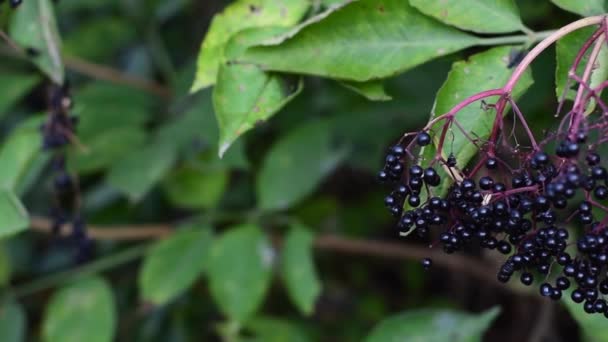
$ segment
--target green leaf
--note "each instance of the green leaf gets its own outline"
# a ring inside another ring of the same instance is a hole
[[[137,149],[126,155],[120,160],[112,166],[106,179],[110,185],[127,195],[131,201],[136,202],[142,199],[145,194],[159,181],[160,181],[173,165],[175,161],[175,146],[168,144],[152,144],[141,149]]]
[[[450,1],[440,0],[409,0],[410,4],[425,14],[435,18],[445,23],[462,29],[480,33],[506,33],[526,29],[520,18],[517,6],[513,0],[454,0]]]
[[[247,323],[246,327],[255,335],[256,341],[265,342],[306,342],[311,340],[307,335],[305,331],[289,321],[268,317],[256,317]]]
[[[195,80],[191,90],[193,92],[214,84],[216,80],[220,66],[224,61],[224,46],[235,33],[248,28],[268,26],[279,26],[288,27],[297,23],[307,11],[310,5],[309,0],[290,0],[278,2],[274,0],[239,0],[230,5],[221,13],[215,16],[202,44],[197,63],[197,70]]]
[[[551,0],[554,4],[563,9],[583,16],[587,16],[603,14],[608,10],[608,4],[603,0],[583,0],[585,1],[577,0]]]
[[[0,244],[0,288],[8,286],[11,278],[12,268],[11,263],[11,259],[4,244]],[[2,341],[1,337],[0,340]],[[1,332],[0,335],[1,336]]]
[[[193,285],[196,280],[201,274],[208,261],[209,248],[211,244],[212,234],[210,228],[193,227],[181,229],[164,240],[157,243],[146,256],[139,274],[138,282],[142,299],[157,305],[163,305],[170,301]]]
[[[444,341],[457,342],[468,342],[481,341],[484,332],[499,314],[500,309],[496,307],[480,314],[476,315],[450,310],[425,309],[407,312],[386,319],[379,323],[365,340],[367,342],[402,341],[446,342]]]
[[[556,94],[558,98],[561,98],[568,82],[568,75],[574,61],[579,51],[584,44],[593,33],[596,28],[588,27],[573,32],[558,40],[556,44],[556,70],[555,74],[556,88]],[[598,86],[601,82],[605,80],[608,73],[608,63],[597,63],[597,67],[594,72],[590,81],[590,87]],[[576,71],[577,75],[582,76],[589,57],[590,51],[583,57]],[[598,57],[598,61],[607,60],[608,49],[603,47]],[[566,99],[574,99],[577,90],[569,89],[566,94]],[[571,81],[570,86],[576,83]]]
[[[264,46],[258,46],[248,49],[239,61],[255,63],[268,70],[317,75],[326,77],[363,82],[379,78],[389,77],[407,70],[427,61],[474,45],[478,39],[427,17],[408,5],[405,0],[361,0],[349,4],[328,15],[325,19],[318,21],[311,20],[310,24],[301,26],[298,32],[291,32],[281,39],[266,42]],[[403,29],[406,22],[408,29]]]
[[[0,307],[0,341],[5,342],[20,342],[25,341],[26,331],[26,315],[24,310],[19,303],[12,301],[4,301]]]
[[[344,81],[339,82],[342,86],[355,92],[361,95],[370,100],[375,101],[388,101],[393,98],[385,92],[384,85],[382,81],[378,80],[362,82]]]
[[[212,296],[221,310],[230,318],[238,322],[243,323],[254,314],[262,303],[266,292],[270,284],[271,274],[274,252],[266,238],[258,226],[246,224],[233,227],[216,240],[212,246],[209,265],[209,284]]]
[[[14,104],[31,90],[33,86],[37,84],[41,79],[37,75],[2,71],[0,78],[0,117],[1,119]]]
[[[27,211],[15,194],[9,190],[0,190],[0,238],[4,238],[15,234],[26,229],[29,224],[29,219]]]
[[[18,185],[23,179],[32,163],[41,152],[41,139],[39,130],[29,129],[17,129],[9,136],[0,149],[0,165],[3,165],[0,169],[0,189],[15,190]]]
[[[286,238],[282,253],[282,274],[290,297],[303,314],[309,315],[313,313],[315,303],[321,292],[321,285],[316,272],[313,261],[313,246],[314,236],[307,228],[298,224],[294,224],[291,228]]]
[[[257,124],[268,119],[301,92],[302,88],[301,78],[295,85],[280,75],[266,73],[257,66],[248,64],[227,64],[221,66],[218,77],[218,81],[213,93],[213,102],[217,120],[220,129],[219,156],[223,155],[234,141],[241,135],[252,128]]]
[[[83,149],[77,146],[70,149],[68,156],[68,164],[70,168],[82,174],[91,173],[112,165],[115,161],[125,156],[131,151],[140,147],[146,139],[144,129],[137,127],[117,127],[104,131],[89,139],[81,141],[86,148]]]
[[[314,121],[303,125],[291,131],[285,136],[279,139],[271,148],[264,158],[261,169],[256,182],[256,188],[259,208],[269,210],[276,210],[288,208],[312,193],[326,175],[330,173],[337,166],[343,155],[332,148],[330,127],[327,121]]]
[[[79,342],[83,341],[94,342],[109,342],[113,340],[116,326],[116,310],[112,290],[103,279],[95,277],[82,278],[70,285],[61,289],[53,295],[46,309],[42,330],[43,340],[47,342]]]
[[[565,299],[562,301],[573,319],[578,323],[581,333],[584,337],[581,341],[596,342],[608,342],[608,335],[604,329],[606,321],[606,318],[600,314],[589,314],[584,311],[582,304],[578,304],[573,302],[570,296],[570,291],[568,291],[566,296],[564,295]]]
[[[212,208],[216,206],[223,195],[229,180],[229,171],[222,167],[210,168],[189,166],[185,166],[170,174],[163,183],[165,191],[172,204],[180,208],[197,209]]]
[[[446,81],[438,91],[433,112],[433,117],[446,113],[459,103],[468,97],[484,90],[499,88],[505,85],[513,70],[508,68],[508,57],[512,47],[506,46],[494,48],[472,56],[466,61],[461,61],[454,63]],[[491,131],[495,116],[495,110],[485,110],[477,104],[471,104],[463,109],[456,115],[456,119],[469,134],[483,140],[488,138]],[[453,127],[450,134],[449,143],[445,144],[443,154],[447,157],[451,152],[455,155],[458,167],[462,169],[477,152],[477,147],[467,139],[459,129]],[[531,86],[533,82],[529,68],[519,81],[513,93],[513,98],[516,99]],[[444,173],[443,181],[439,188],[434,191],[434,196],[441,196],[445,194],[451,182],[451,178]],[[434,128],[435,146],[438,144],[442,123],[438,123]],[[424,153],[425,159],[429,162],[434,154],[434,148],[425,148]],[[485,102],[492,103],[499,98],[497,96],[487,98]]]
[[[85,22],[64,39],[63,48],[63,54],[77,56],[92,61],[101,61],[112,56],[116,51],[135,37],[135,32],[129,22],[119,17],[102,17],[95,19],[90,19]],[[98,43],[103,40],[103,44]]]
[[[32,62],[55,83],[59,84],[63,84],[64,78],[64,67],[61,57],[60,44],[61,44],[52,4],[50,0],[32,0],[28,1],[24,1],[14,15],[10,26],[11,38],[25,49],[30,48],[37,50],[38,54],[32,57]]]

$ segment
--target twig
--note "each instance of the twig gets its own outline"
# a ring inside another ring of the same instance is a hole
[[[400,242],[374,241],[342,237],[334,235],[321,234],[316,239],[314,245],[316,249],[354,255],[391,259],[420,260],[429,256],[437,266],[466,274],[479,279],[490,285],[494,285],[507,291],[523,293],[520,289],[500,284],[495,277],[496,269],[474,258],[459,254],[448,255],[439,250],[427,248],[411,244]],[[174,231],[170,225],[166,224],[132,226],[131,225],[102,227],[98,226],[89,226],[86,231],[90,237],[96,240],[129,241],[145,240],[165,238]],[[30,225],[32,231],[48,234],[52,232],[51,223],[48,219],[40,218],[33,218]],[[71,236],[71,227],[67,225],[62,227],[60,234],[64,236]]]

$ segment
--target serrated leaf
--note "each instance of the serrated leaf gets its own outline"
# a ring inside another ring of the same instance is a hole
[[[223,195],[229,180],[229,174],[227,169],[220,167],[210,169],[206,169],[202,167],[198,168],[193,166],[185,166],[170,174],[163,183],[163,187],[172,204],[181,208],[196,209],[211,208],[215,207]]]
[[[513,0],[409,0],[410,4],[425,14],[435,18],[445,23],[462,29],[480,33],[506,33],[520,30],[525,27],[520,19],[518,7]]]
[[[261,209],[272,210],[286,209],[301,200],[315,190],[324,177],[334,170],[344,155],[333,148],[331,142],[331,132],[328,121],[315,121],[303,125],[291,131],[285,136],[279,139],[272,147],[263,160],[261,170],[256,181],[256,186],[258,205]]]
[[[379,323],[365,340],[367,342],[403,341],[446,342],[444,341],[457,342],[468,342],[481,341],[483,334],[499,314],[500,309],[496,307],[477,315],[451,310],[423,309],[403,313],[386,319]]]
[[[446,81],[438,91],[433,112],[434,116],[446,113],[459,103],[468,97],[485,90],[499,88],[505,85],[513,70],[508,68],[508,57],[512,47],[506,46],[494,48],[472,56],[466,61],[461,61],[454,63]],[[455,117],[470,136],[477,137],[482,140],[487,139],[491,131],[495,116],[495,110],[486,110],[479,105],[474,103],[461,110]],[[465,136],[458,128],[452,127],[448,142],[444,146],[443,154],[446,158],[452,152],[456,158],[458,167],[462,169],[477,152],[477,147],[465,137]],[[512,95],[515,100],[534,83],[529,68],[521,78]],[[451,183],[451,178],[442,170],[438,170],[442,175],[443,180],[439,188],[433,191],[434,196],[444,196]],[[438,123],[434,128],[434,142],[437,147],[443,123]],[[423,152],[425,161],[430,161],[435,152],[432,147],[427,146]],[[488,103],[492,103],[497,100],[499,96],[493,96],[484,100]]]
[[[608,9],[608,4],[603,0],[583,0],[585,1],[577,0],[551,0],[554,4],[563,9],[580,15],[585,16],[597,15],[605,13]]]
[[[251,224],[244,224],[231,228],[214,242],[211,251],[208,276],[211,293],[220,310],[233,320],[242,323],[246,321],[257,311],[263,300],[270,283],[272,265],[274,256],[272,248],[259,227]]]
[[[565,298],[561,301],[566,307],[571,316],[578,324],[582,337],[584,337],[583,341],[594,342],[608,342],[608,334],[605,333],[604,327],[607,319],[601,314],[589,314],[584,311],[582,304],[578,304],[573,302],[570,296],[571,291],[569,291],[563,295]]]
[[[168,144],[152,144],[141,149],[134,150],[125,156],[112,166],[106,179],[110,185],[128,196],[131,201],[140,201],[146,193],[169,172],[175,161],[175,146]]]
[[[0,341],[5,342],[20,342],[25,341],[26,331],[26,315],[22,306],[17,302],[5,300],[0,307]]]
[[[61,56],[60,39],[52,3],[50,0],[32,0],[28,1],[24,1],[13,16],[10,28],[11,38],[25,49],[32,48],[38,51],[37,55],[31,57],[33,63],[54,82],[58,84],[63,84],[64,80],[64,68]]]
[[[280,2],[273,0],[251,0],[247,1],[239,0],[230,5],[221,13],[215,16],[201,46],[201,50],[198,57],[196,77],[191,90],[193,92],[209,86],[215,84],[220,66],[224,61],[224,47],[232,35],[247,28],[269,26],[279,26],[288,27],[297,23],[307,11],[310,5],[309,0],[289,0]]]
[[[8,72],[2,71],[0,74],[0,119],[4,116],[10,108],[40,81],[40,77],[36,75],[12,72]]]
[[[290,82],[281,75],[267,73],[255,65],[247,64],[227,64],[221,66],[218,76],[218,81],[213,93],[213,103],[220,132],[219,153],[221,157],[238,137],[258,124],[268,119],[282,108],[290,101],[301,92],[303,84],[301,79],[296,82]]]
[[[43,340],[47,342],[109,342],[113,340],[116,327],[116,310],[112,290],[103,279],[95,277],[82,278],[70,285],[59,290],[54,294],[46,308],[42,330]]]
[[[191,287],[202,272],[207,263],[208,254],[211,243],[212,235],[210,228],[193,227],[183,228],[164,240],[159,242],[147,253],[139,274],[138,282],[142,299],[157,305],[163,305]]]
[[[255,335],[255,341],[264,342],[306,342],[311,340],[303,330],[293,323],[288,321],[269,317],[257,317],[247,323],[246,327]]]
[[[23,179],[34,159],[41,154],[41,139],[40,132],[36,130],[26,129],[17,129],[12,133],[2,145],[0,149],[0,165],[3,165],[0,169],[0,188],[8,190],[15,190],[18,185]]]
[[[294,224],[291,228],[285,239],[282,255],[281,271],[290,297],[302,313],[309,315],[313,312],[315,303],[321,292],[321,285],[314,266],[313,253],[313,247],[314,235],[310,232],[308,228],[298,224]]]
[[[268,70],[317,75],[326,77],[363,82],[374,79],[388,77],[407,70],[427,61],[474,45],[478,39],[427,17],[408,5],[404,0],[361,0],[349,4],[328,15],[325,19],[302,26],[296,34],[291,33],[287,38],[265,43],[265,46],[258,46],[248,49],[239,61],[255,63]],[[408,29],[403,29],[406,22]]]
[[[385,92],[384,85],[383,81],[377,80],[372,81],[362,82],[344,81],[339,82],[342,86],[355,92],[361,95],[370,100],[375,101],[388,101],[393,98]]]
[[[4,238],[15,234],[26,229],[29,224],[29,219],[27,211],[15,194],[11,190],[2,189],[0,192],[0,238]]]

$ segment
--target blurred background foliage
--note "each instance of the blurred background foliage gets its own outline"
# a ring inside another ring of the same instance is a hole
[[[64,0],[48,5],[55,14],[67,80],[71,84],[79,143],[69,148],[68,166],[79,178],[83,216],[96,235],[93,258],[82,265],[73,261],[78,246],[68,238],[49,234],[47,221],[54,200],[49,153],[41,151],[39,128],[47,109],[46,95],[50,82],[63,80],[63,66],[53,65],[52,54],[29,59],[17,56],[8,44],[0,45],[0,180],[3,190],[0,208],[3,236],[29,226],[33,229],[3,239],[0,250],[0,285],[4,290],[0,319],[0,341],[279,341],[476,341],[520,341],[545,337],[547,341],[607,341],[608,334],[596,320],[546,302],[520,289],[496,286],[491,266],[486,278],[467,271],[468,264],[453,268],[440,265],[425,273],[419,265],[421,241],[399,242],[391,218],[382,206],[383,190],[374,180],[387,148],[405,131],[413,131],[424,125],[452,63],[484,50],[474,47],[439,58],[385,80],[384,87],[362,90],[372,101],[352,89],[356,85],[315,77],[303,77],[301,93],[283,107],[275,118],[250,123],[255,127],[235,141],[220,160],[218,153],[222,137],[214,111],[211,87],[191,94],[201,42],[213,18],[232,2],[219,0]],[[534,83],[519,103],[537,132],[553,122],[555,56],[552,49],[533,64]],[[547,1],[517,1],[523,22],[536,31],[555,29],[579,18]],[[27,13],[27,6],[40,0],[24,0],[24,6],[14,11],[3,4],[0,21],[18,43],[42,45],[25,32],[41,17]],[[28,210],[32,224],[11,210],[21,205],[15,193]],[[310,5],[317,10],[343,1],[312,0]],[[483,258],[488,265],[493,259],[471,250],[472,258],[454,259],[454,263]],[[136,238],[113,235],[121,229]],[[577,1],[554,1],[565,8]],[[291,87],[300,88],[296,79],[286,79]],[[249,25],[234,21],[227,28]]]

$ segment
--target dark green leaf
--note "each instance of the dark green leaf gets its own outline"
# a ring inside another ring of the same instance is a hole
[[[184,208],[195,209],[211,208],[215,207],[223,195],[225,189],[228,184],[229,176],[228,170],[222,167],[210,168],[189,166],[185,166],[170,174],[164,182],[164,188],[171,202],[178,207]]]
[[[462,29],[482,33],[505,33],[525,29],[525,27],[521,21],[518,8],[513,0],[458,0],[454,1],[434,0],[409,0],[410,4],[415,7],[423,13],[433,17],[447,24],[455,26]]]
[[[71,34],[65,37],[63,47],[63,52],[68,55],[77,56],[88,60],[97,61],[101,61],[113,55],[116,51],[135,37],[135,32],[129,22],[118,17],[102,17],[98,19],[88,21],[81,26]],[[103,44],[98,43],[103,40]]]
[[[60,39],[53,9],[52,4],[50,0],[32,0],[28,1],[24,1],[14,15],[12,21],[10,29],[11,37],[20,45],[25,49],[35,49],[37,53],[31,57],[34,64],[54,82],[58,84],[63,84],[64,78],[64,68],[61,56]]]
[[[222,312],[235,321],[243,323],[254,314],[262,303],[270,282],[274,251],[259,227],[254,225],[245,224],[233,227],[216,240],[212,246],[209,265],[209,284],[212,295]]]
[[[321,285],[315,270],[313,256],[313,246],[314,236],[307,228],[298,224],[293,225],[286,238],[282,253],[282,274],[289,294],[292,300],[303,314],[309,315],[313,312],[315,303],[321,292]]]
[[[233,34],[248,28],[268,26],[279,26],[288,27],[297,23],[307,11],[310,5],[309,0],[290,0],[279,2],[272,0],[253,0],[247,1],[239,0],[229,6],[221,13],[215,16],[203,41],[197,62],[198,66],[195,80],[192,88],[193,92],[214,84],[216,80],[220,66],[224,61],[224,47]]]
[[[561,98],[567,84],[569,71],[579,51],[585,42],[594,32],[595,28],[590,27],[577,30],[569,34],[557,41],[556,46],[556,63],[557,63],[555,75],[556,87],[556,94],[558,98]],[[608,77],[608,63],[597,63],[597,68],[595,69],[590,82],[590,86],[594,87],[598,85]],[[576,71],[577,75],[582,76],[584,70],[587,63],[590,52],[588,52],[582,60]],[[608,60],[608,49],[603,47],[598,58],[599,61]],[[569,89],[566,94],[566,99],[574,99],[576,92],[575,90]],[[571,87],[576,82],[570,82]]]
[[[47,342],[80,342],[84,341],[95,342],[109,342],[113,340],[116,326],[116,310],[112,290],[104,280],[96,277],[90,278],[81,278],[71,285],[58,290],[51,299],[46,309],[42,330],[43,340]]]
[[[474,45],[477,38],[453,29],[423,15],[402,0],[361,0],[349,4],[331,14],[321,21],[313,21],[308,25],[303,25],[298,32],[291,32],[282,39],[277,39],[264,43],[269,46],[251,47],[239,60],[256,63],[269,70],[308,74],[363,82],[374,79],[392,76],[432,59]],[[406,22],[408,29],[403,29]]]
[[[112,167],[109,171],[107,180],[110,185],[127,195],[131,201],[139,201],[157,182],[161,180],[170,169],[175,161],[175,146],[168,144],[153,144],[140,149],[134,150],[116,163]]]
[[[280,75],[266,73],[257,66],[248,64],[227,64],[221,66],[218,76],[218,81],[213,93],[213,102],[217,120],[220,130],[219,155],[222,156],[234,141],[241,135],[252,128],[257,124],[268,119],[299,94],[302,88],[302,81],[293,84]]]
[[[0,289],[8,285],[10,281],[12,272],[11,259],[4,244],[0,244]],[[4,341],[1,339],[0,337],[0,341]],[[0,331],[0,336],[2,335]]]
[[[597,15],[605,13],[608,9],[608,4],[603,0],[583,0],[585,1],[577,0],[551,0],[554,4],[565,10],[578,14],[582,16],[586,16]]]
[[[313,121],[297,128],[278,140],[265,157],[259,174],[256,183],[258,206],[263,209],[274,210],[288,208],[304,198],[314,191],[324,177],[334,169],[344,155],[333,149],[331,143],[331,133],[328,122],[324,121],[317,122]]]
[[[469,60],[455,62],[445,82],[438,92],[434,108],[434,116],[446,113],[459,103],[468,97],[485,90],[499,88],[505,85],[513,70],[507,67],[511,46],[494,48],[472,56]],[[495,116],[494,110],[485,110],[477,104],[472,104],[461,110],[456,116],[456,119],[469,134],[480,139],[487,139],[490,133]],[[465,137],[459,129],[452,127],[448,143],[444,144],[443,156],[447,158],[451,152],[455,155],[458,167],[463,168],[477,152],[477,147]],[[518,98],[533,82],[529,69],[523,75],[513,93],[513,98]],[[439,189],[434,191],[434,195],[441,196],[445,194],[451,182],[451,178],[444,173],[443,181]],[[442,123],[438,123],[434,128],[435,145],[437,146],[440,135]],[[430,160],[434,154],[434,149],[426,148],[424,152],[425,159]],[[487,103],[492,103],[499,98],[496,96],[485,99]]]
[[[20,342],[25,341],[26,331],[26,320],[25,311],[19,303],[11,301],[4,301],[0,307],[0,341],[5,342]]]
[[[42,145],[39,131],[32,129],[17,129],[9,136],[0,149],[0,165],[3,165],[0,169],[0,188],[8,190],[15,190],[17,186],[23,179],[33,161],[40,154]]]
[[[210,228],[192,227],[182,229],[156,244],[148,253],[140,270],[138,282],[142,299],[158,305],[165,304],[189,288],[201,274],[207,262],[212,235]]]
[[[26,210],[20,201],[12,191],[3,189],[5,190],[0,190],[0,238],[4,238],[15,234],[26,229],[29,224],[29,218]]]
[[[345,87],[365,97],[370,100],[375,101],[387,101],[393,98],[385,92],[383,81],[375,80],[373,81],[362,82],[344,81],[339,83]]]
[[[246,327],[256,336],[255,341],[264,342],[306,342],[311,340],[307,335],[305,331],[294,324],[288,321],[267,317],[256,317],[247,323]]]
[[[454,342],[468,342],[481,341],[482,335],[498,315],[500,311],[499,308],[494,308],[478,315],[474,315],[451,310],[437,310],[425,309],[407,312],[386,319],[379,323],[365,340],[367,342],[406,341],[443,342],[447,341]]]
[[[37,75],[2,71],[0,78],[0,118],[2,118],[7,111],[35,85],[41,80]]]

